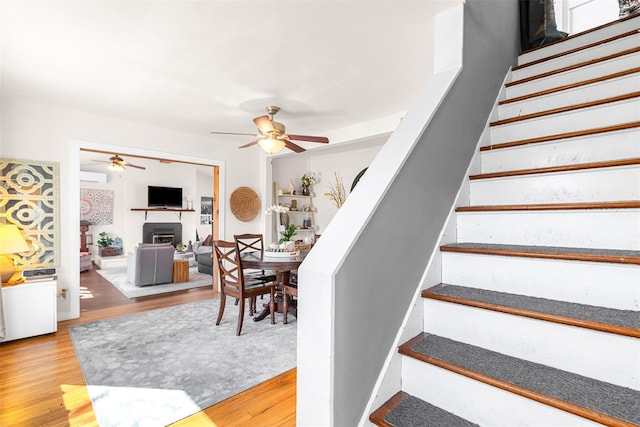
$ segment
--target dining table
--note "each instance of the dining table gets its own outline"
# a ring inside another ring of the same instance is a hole
[[[271,256],[268,251],[246,251],[241,254],[241,260],[243,269],[269,270],[276,273],[277,291],[275,297],[274,304],[276,311],[282,313],[284,309],[284,298],[282,290],[282,285],[289,284],[290,277],[293,270],[297,270],[309,251],[303,250],[296,255],[290,256],[275,255]],[[254,317],[253,321],[260,321],[270,314],[270,304],[265,304],[263,310],[259,315]],[[288,311],[297,317],[297,305],[293,300],[288,306]]]

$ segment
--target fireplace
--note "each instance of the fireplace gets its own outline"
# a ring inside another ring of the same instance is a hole
[[[143,243],[164,243],[169,242],[174,246],[182,241],[182,223],[145,223],[143,226]]]

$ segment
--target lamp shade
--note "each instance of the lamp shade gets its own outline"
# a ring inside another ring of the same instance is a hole
[[[264,151],[270,154],[274,154],[280,151],[285,145],[283,141],[278,139],[272,138],[259,139],[258,143]]]
[[[10,225],[0,224],[0,255],[29,251],[30,249],[18,227],[14,225]]]

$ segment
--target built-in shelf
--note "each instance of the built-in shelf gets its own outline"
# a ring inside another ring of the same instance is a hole
[[[193,209],[170,208],[169,208],[131,208],[131,211],[141,211],[145,212],[145,222],[147,219],[148,212],[177,212],[179,215],[180,220],[181,218],[182,212],[195,212],[195,210]]]

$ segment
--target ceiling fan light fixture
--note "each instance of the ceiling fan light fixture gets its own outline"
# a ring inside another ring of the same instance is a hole
[[[122,172],[126,169],[120,164],[116,163],[111,163],[108,167],[109,170],[115,172]]]
[[[258,143],[263,150],[269,154],[273,154],[277,153],[283,149],[285,145],[283,141],[278,139],[268,138],[263,138],[258,141]]]

